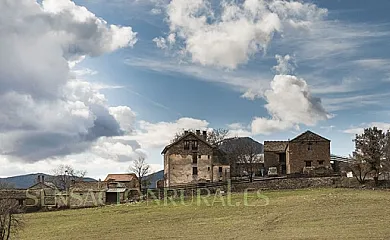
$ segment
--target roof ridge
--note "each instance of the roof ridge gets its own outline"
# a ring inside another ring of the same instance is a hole
[[[184,134],[174,142],[164,147],[163,152],[162,150],[162,154],[163,154],[172,146],[180,141],[184,138],[190,135],[193,135],[194,136],[199,140],[203,142],[211,147],[213,147],[213,145],[208,142],[208,141],[204,139],[200,136],[193,132],[189,131],[188,132]]]

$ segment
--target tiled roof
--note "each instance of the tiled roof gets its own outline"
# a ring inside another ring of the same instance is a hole
[[[285,152],[286,149],[288,144],[288,141],[264,141],[264,151],[267,152]]]
[[[110,181],[125,182],[129,182],[133,180],[133,179],[137,179],[137,176],[135,174],[131,173],[129,174],[108,174],[104,181]]]
[[[162,154],[165,154],[169,148],[178,143],[183,139],[191,135],[192,136],[196,137],[199,140],[203,142],[207,145],[211,147],[212,147],[212,145],[204,139],[203,138],[203,137],[192,132],[189,132],[185,134],[178,139],[174,142],[168,145],[163,149]]]
[[[293,139],[292,138],[291,142],[304,141],[331,141],[317,134],[310,131],[307,131],[299,135]]]

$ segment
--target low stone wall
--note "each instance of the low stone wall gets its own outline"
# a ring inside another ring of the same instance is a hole
[[[385,180],[379,181],[379,183],[376,187],[373,180],[368,180],[363,184],[359,183],[355,178],[339,177],[309,177],[304,178],[295,178],[275,179],[269,180],[259,181],[248,183],[232,184],[232,192],[242,192],[246,189],[265,190],[293,189],[312,188],[325,188],[329,187],[334,188],[356,188],[363,189],[361,188],[374,189],[386,189],[390,188],[390,180]]]
[[[232,185],[232,192],[242,192],[246,190],[246,189],[267,190],[290,189],[314,188],[329,187],[335,187],[340,180],[340,177],[319,177],[317,178],[295,178],[275,179],[259,181],[254,182],[250,183],[241,183]]]

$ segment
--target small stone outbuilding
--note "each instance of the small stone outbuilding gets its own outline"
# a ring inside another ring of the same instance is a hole
[[[322,171],[324,174],[332,169],[330,161],[330,143],[331,141],[317,134],[310,131],[306,131],[293,139],[288,141],[264,141],[264,158],[266,168],[273,167],[278,167],[278,174],[282,175],[287,174],[306,174],[311,173],[314,171]]]

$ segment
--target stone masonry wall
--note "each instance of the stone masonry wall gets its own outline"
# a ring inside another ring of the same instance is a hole
[[[246,189],[267,190],[290,189],[312,188],[327,187],[334,187],[340,181],[340,177],[323,177],[319,178],[296,178],[276,179],[263,181],[259,181],[250,183],[232,184],[232,192],[241,192]]]
[[[265,168],[274,167],[278,167],[279,165],[279,155],[277,153],[271,152],[264,152],[264,164]]]
[[[195,137],[190,135],[189,135],[171,147],[166,153],[164,159],[164,171],[166,182],[166,186],[170,186],[191,183],[191,182],[204,180],[205,181],[212,181],[212,173],[211,164],[213,161],[213,149],[209,146]],[[193,141],[198,141],[198,149],[192,149],[192,144],[191,142],[190,147],[188,150],[184,149],[184,141],[188,140]],[[198,176],[193,176],[193,167],[198,167]],[[193,155],[196,155],[197,163],[193,165]]]
[[[312,167],[317,167],[322,166],[330,168],[331,167],[330,162],[330,142],[326,141],[311,142],[307,141],[301,142],[290,142],[288,149],[287,168],[288,174],[297,173],[302,173],[303,169],[306,165],[306,161],[311,161]],[[311,143],[311,149],[313,150],[308,150],[308,144]],[[323,165],[320,165],[320,161],[323,161]]]

